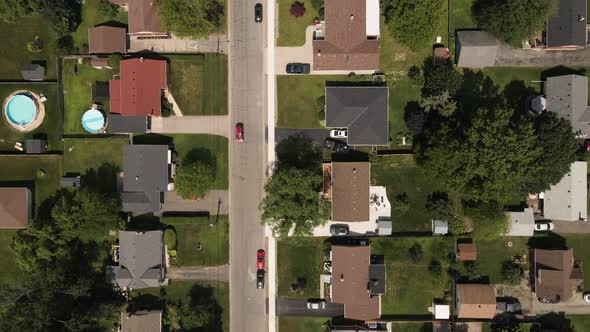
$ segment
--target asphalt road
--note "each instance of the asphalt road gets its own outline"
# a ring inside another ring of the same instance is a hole
[[[265,24],[255,23],[254,16],[254,6],[258,0],[228,0],[230,49],[229,54],[229,122],[230,142],[229,146],[230,234],[230,332],[262,332],[267,330],[266,315],[266,289],[260,290],[256,288],[256,251],[261,248],[265,248],[265,235],[260,220],[259,204],[262,198],[265,167],[265,130],[264,121],[266,117],[265,96],[265,81],[263,62],[266,31]],[[232,138],[236,122],[244,123],[244,143],[237,143]]]
[[[311,310],[307,308],[307,299],[295,298],[281,298],[277,300],[277,316],[295,316],[318,317],[335,317],[344,315],[344,306],[343,304],[327,302],[325,309]]]

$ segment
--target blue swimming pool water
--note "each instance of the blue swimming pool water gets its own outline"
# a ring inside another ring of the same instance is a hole
[[[22,126],[30,124],[34,119],[37,111],[36,106],[34,102],[29,96],[23,95],[14,95],[8,102],[5,110],[8,120],[17,125],[22,125]]]
[[[96,133],[101,131],[104,129],[105,119],[103,114],[99,111],[95,109],[90,109],[83,114],[82,119],[82,124],[85,130],[92,133]]]

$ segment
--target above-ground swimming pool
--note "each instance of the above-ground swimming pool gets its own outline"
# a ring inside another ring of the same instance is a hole
[[[97,133],[103,131],[105,126],[105,118],[102,112],[96,109],[90,109],[84,113],[82,117],[82,124],[85,130],[91,133]]]
[[[34,120],[37,113],[37,108],[32,98],[24,94],[17,94],[9,98],[6,104],[5,110],[6,118],[15,125],[21,126],[25,126],[29,124]]]

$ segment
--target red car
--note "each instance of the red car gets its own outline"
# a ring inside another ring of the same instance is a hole
[[[235,138],[236,142],[240,143],[244,142],[244,128],[243,123],[237,123],[235,127]]]
[[[257,252],[257,270],[264,270],[265,268],[265,252],[263,249],[259,249]]]

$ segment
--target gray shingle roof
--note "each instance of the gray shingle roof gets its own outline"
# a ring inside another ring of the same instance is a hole
[[[107,124],[107,133],[147,133],[147,116],[123,116],[119,114],[109,114]]]
[[[577,161],[571,164],[570,172],[565,175],[558,184],[551,186],[550,190],[544,192],[543,211],[544,217],[548,219],[572,221],[583,220],[587,220],[587,162]]]
[[[587,21],[586,14],[587,0],[560,0],[558,13],[550,18],[547,23],[547,46],[550,47],[577,46],[586,47],[587,43]]]
[[[476,68],[489,67],[494,65],[498,46],[498,42],[494,36],[487,32],[483,31],[457,31],[456,45],[457,65],[459,67]]]
[[[389,94],[387,86],[332,86],[326,88],[326,127],[333,128],[348,128],[348,134],[347,143],[350,145],[389,145],[389,135],[388,102]]]
[[[21,74],[24,80],[34,81],[38,81],[45,80],[45,69],[46,68],[41,65],[37,64],[26,64],[21,67]]]
[[[584,137],[590,134],[590,109],[588,106],[588,80],[586,76],[576,75],[562,75],[564,76],[548,77],[545,83],[546,107],[547,111],[555,112],[563,118],[569,120],[576,135]]]
[[[48,145],[47,140],[41,139],[27,139],[25,142],[25,150],[27,154],[39,154],[47,152]]]

